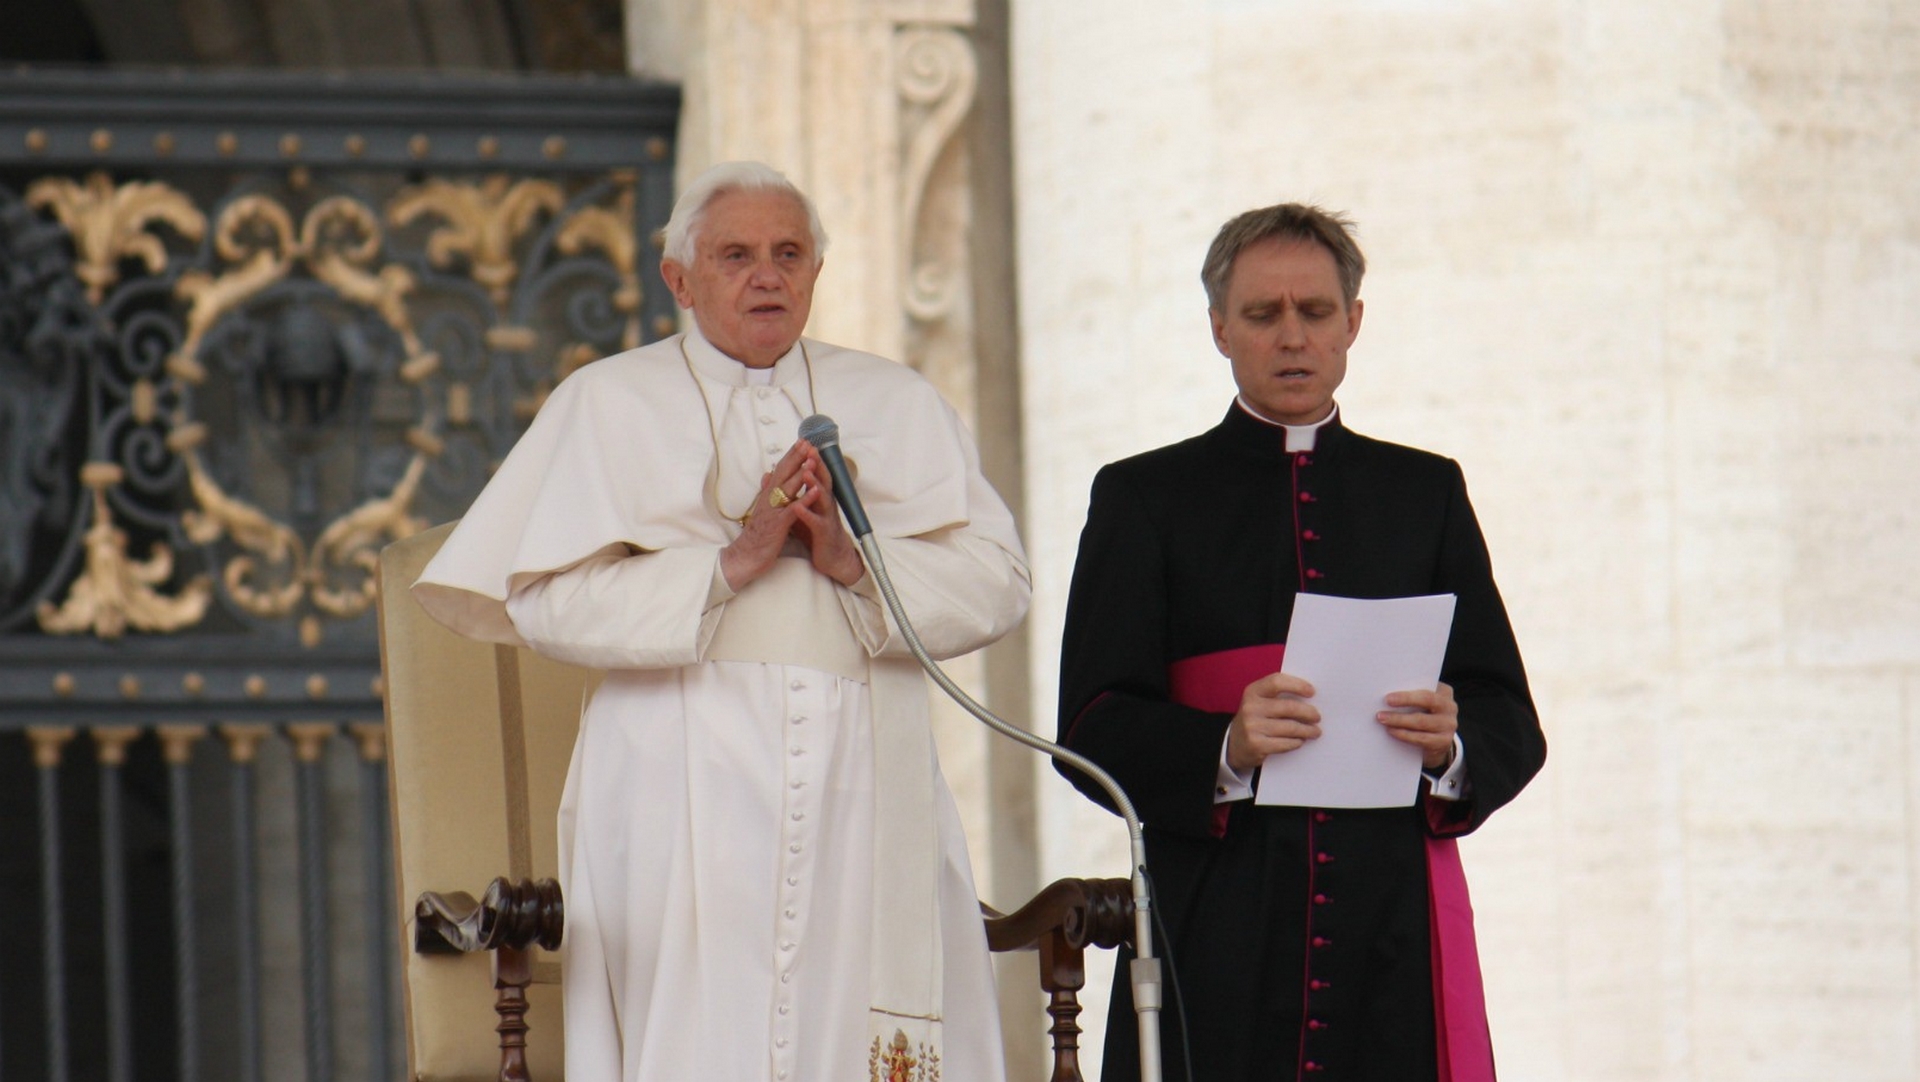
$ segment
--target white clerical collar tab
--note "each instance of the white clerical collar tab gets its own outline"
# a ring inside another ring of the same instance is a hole
[[[1319,430],[1335,420],[1338,415],[1337,402],[1325,418],[1312,424],[1304,425],[1289,425],[1274,421],[1262,415],[1241,396],[1236,395],[1236,405],[1249,416],[1265,425],[1282,429],[1285,434],[1284,448],[1288,453],[1311,452],[1315,447]]]

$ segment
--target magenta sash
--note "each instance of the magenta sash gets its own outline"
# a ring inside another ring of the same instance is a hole
[[[1455,839],[1427,836],[1426,847],[1429,880],[1431,963],[1435,1010],[1438,1074],[1440,1082],[1493,1082],[1495,1074],[1468,889]],[[1283,644],[1262,644],[1183,659],[1168,666],[1169,694],[1174,702],[1215,713],[1236,713],[1247,684],[1280,670],[1285,648]],[[1227,820],[1223,811],[1217,813],[1215,835],[1223,835]]]
[[[1429,872],[1431,947],[1439,1082],[1494,1082],[1495,1070],[1467,882],[1454,838],[1428,837],[1426,846]]]

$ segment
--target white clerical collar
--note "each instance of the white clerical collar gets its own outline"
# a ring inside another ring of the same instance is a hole
[[[806,374],[806,362],[798,340],[771,368],[755,369],[722,352],[705,338],[695,322],[685,333],[684,343],[689,361],[702,377],[727,386],[782,385],[793,379],[803,379]]]
[[[1326,417],[1315,423],[1304,425],[1289,425],[1274,421],[1262,415],[1241,396],[1236,395],[1236,405],[1251,417],[1267,425],[1283,429],[1285,433],[1285,451],[1290,452],[1305,452],[1314,450],[1319,429],[1333,421],[1338,415],[1338,407],[1336,402]]]

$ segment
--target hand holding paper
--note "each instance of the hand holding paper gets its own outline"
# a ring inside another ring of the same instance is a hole
[[[1428,773],[1444,769],[1451,758],[1458,716],[1451,686],[1441,681],[1433,690],[1398,691],[1386,696],[1387,709],[1376,714],[1376,720],[1383,724],[1395,738],[1418,747],[1423,753],[1423,767]]]
[[[1424,747],[1395,737],[1394,731],[1431,732],[1431,717],[1451,703],[1451,693],[1425,692],[1394,704],[1414,708],[1405,727],[1395,730],[1375,720],[1391,693],[1437,687],[1455,603],[1453,594],[1370,600],[1302,594],[1296,598],[1282,672],[1310,683],[1319,720],[1319,737],[1286,754],[1269,756],[1264,762],[1256,798],[1257,803],[1353,808],[1407,806],[1417,798]]]
[[[1314,694],[1313,686],[1299,677],[1283,673],[1274,673],[1248,684],[1230,727],[1227,748],[1228,763],[1236,771],[1247,775],[1271,756],[1293,751],[1319,736],[1319,710],[1309,700]]]

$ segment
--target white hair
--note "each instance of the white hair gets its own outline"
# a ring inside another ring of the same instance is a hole
[[[790,195],[805,209],[817,263],[823,259],[828,240],[813,202],[785,175],[763,163],[754,161],[731,161],[717,164],[704,171],[690,183],[680,196],[663,231],[663,259],[691,267],[695,257],[695,236],[711,203],[720,195],[733,191],[776,191]]]

